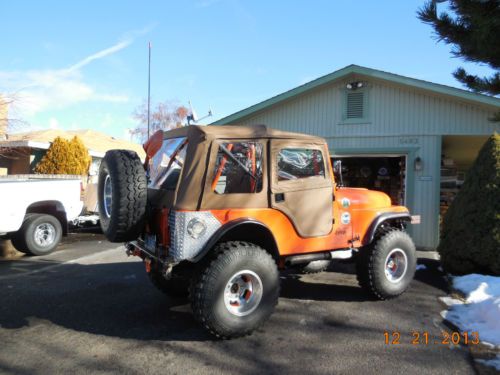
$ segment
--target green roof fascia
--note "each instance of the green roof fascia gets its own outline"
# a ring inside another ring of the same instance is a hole
[[[300,95],[311,90],[325,85],[350,74],[357,74],[375,78],[421,89],[469,101],[471,101],[485,105],[500,108],[500,98],[480,94],[444,85],[399,75],[356,65],[350,65],[346,67],[312,81],[280,94],[218,120],[210,125],[218,125],[229,124],[248,116]]]

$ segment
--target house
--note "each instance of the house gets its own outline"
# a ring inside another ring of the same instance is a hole
[[[422,249],[435,249],[439,241],[440,219],[460,188],[461,184],[483,143],[493,132],[500,132],[500,123],[489,121],[500,108],[500,99],[442,85],[355,65],[351,65],[218,120],[214,124],[232,124],[236,125],[263,124],[279,129],[312,134],[324,137],[328,142],[331,155],[342,163],[342,178],[344,185],[365,187],[386,192],[395,204],[405,204],[421,224],[408,227],[418,247]]]
[[[80,139],[88,150],[92,160],[89,170],[89,177],[83,180],[85,188],[84,207],[86,212],[97,212],[97,182],[99,166],[102,159],[107,151],[113,149],[127,149],[135,151],[143,161],[145,158],[145,153],[141,145],[116,139],[106,134],[92,130],[83,130],[67,131],[50,129],[52,130],[33,131],[25,133],[9,134],[6,136],[6,140],[0,140],[0,175],[21,175],[32,174],[36,166],[45,154],[51,143],[57,136],[66,139],[72,139],[75,135]]]
[[[101,160],[106,152],[111,149],[129,149],[137,152],[141,159],[145,159],[145,153],[141,145],[134,143],[120,140],[106,134],[92,130],[80,130],[68,131],[52,129],[48,130],[34,131],[25,133],[11,134],[7,135],[7,139],[3,141],[0,140],[0,174],[28,174],[33,173],[35,167],[43,156],[53,140],[58,136],[67,139],[71,139],[75,136],[78,136],[87,148],[92,159],[92,164],[90,170],[91,175],[96,174]]]

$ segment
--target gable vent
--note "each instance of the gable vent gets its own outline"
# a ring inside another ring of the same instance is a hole
[[[347,94],[347,119],[363,118],[364,112],[364,92],[351,92]]]

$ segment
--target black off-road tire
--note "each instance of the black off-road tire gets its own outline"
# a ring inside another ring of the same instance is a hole
[[[21,227],[11,238],[12,245],[19,251],[29,255],[46,255],[52,253],[60,242],[62,237],[63,232],[61,224],[57,218],[51,215],[34,213],[28,213],[25,217]],[[50,226],[52,232],[50,235],[51,241],[46,245],[41,245],[35,238],[35,234],[38,228],[43,228],[43,225]]]
[[[322,272],[326,270],[329,266],[331,262],[331,260],[316,260],[318,261],[314,261],[307,263],[299,265],[298,266],[299,271],[303,274],[313,274]]]
[[[108,240],[112,242],[124,242],[134,240],[138,237],[143,230],[145,223],[145,217],[147,198],[147,182],[144,168],[138,156],[135,152],[127,150],[109,150],[106,154],[101,163],[99,172],[98,187],[98,202],[100,222],[102,230]],[[111,207],[106,210],[105,203],[104,192],[107,179],[111,186]]]
[[[279,275],[276,263],[270,254],[258,246],[247,242],[226,242],[218,245],[214,250],[215,257],[206,263],[198,277],[193,283],[193,290],[191,296],[192,309],[195,317],[210,333],[221,339],[229,339],[248,335],[266,321],[273,312],[278,301],[279,293]],[[240,271],[250,271],[258,275],[262,283],[262,298],[253,311],[244,316],[238,316],[230,312],[224,301],[224,292],[228,282]]]
[[[406,291],[414,276],[416,267],[416,251],[415,246],[410,236],[405,232],[395,228],[391,228],[383,231],[376,236],[373,243],[359,250],[359,252],[356,256],[356,268],[357,278],[360,286],[371,295],[378,299],[383,300],[397,297]],[[403,251],[406,256],[407,261],[406,271],[399,281],[391,283],[385,273],[387,257],[394,249],[399,249]]]
[[[182,263],[174,267],[171,274],[171,278],[167,280],[161,273],[160,270],[151,270],[148,275],[153,285],[160,291],[169,297],[178,298],[188,298],[191,280],[195,265],[187,263]]]

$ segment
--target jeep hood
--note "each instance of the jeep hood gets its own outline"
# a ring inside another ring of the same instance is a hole
[[[382,192],[367,189],[363,188],[338,188],[336,194],[336,200],[342,203],[342,199],[349,199],[349,204],[352,209],[372,209],[392,207],[391,198],[386,194]]]

